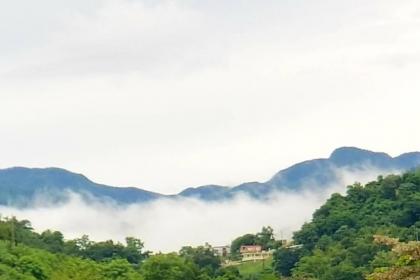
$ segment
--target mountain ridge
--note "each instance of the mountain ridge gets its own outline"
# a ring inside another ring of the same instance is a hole
[[[87,200],[94,198],[114,201],[120,204],[127,204],[152,201],[161,198],[194,198],[206,201],[214,201],[230,199],[236,195],[242,193],[256,199],[263,199],[268,198],[270,194],[276,191],[300,191],[310,188],[321,188],[338,180],[336,173],[337,169],[361,170],[367,166],[386,171],[405,171],[420,166],[420,152],[410,152],[394,157],[382,152],[375,152],[355,147],[341,147],[334,150],[328,158],[318,158],[297,163],[279,171],[266,182],[247,182],[231,187],[216,185],[206,185],[187,188],[177,194],[165,195],[135,187],[118,187],[95,183],[83,174],[75,173],[58,167],[40,168],[13,167],[0,170],[0,205],[10,205],[27,206],[38,196],[47,195],[54,203],[66,201],[68,191],[80,194]]]

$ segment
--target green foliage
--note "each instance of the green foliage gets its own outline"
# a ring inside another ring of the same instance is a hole
[[[266,280],[277,279],[274,274],[273,272],[272,265],[272,258],[268,258],[264,260],[262,260],[245,262],[238,265],[237,267],[240,274],[243,278],[243,279],[250,280]]]
[[[241,246],[246,245],[256,245],[257,243],[257,236],[254,234],[246,234],[244,235],[239,237],[233,240],[231,244],[231,254],[236,255],[234,254],[238,254]]]
[[[63,252],[64,248],[64,237],[62,233],[58,231],[55,231],[47,230],[43,232],[42,231],[40,238],[44,246],[43,247],[49,251],[54,252]]]
[[[133,268],[127,260],[123,259],[115,259],[103,265],[103,276],[105,279],[120,280],[133,280],[137,279],[140,280],[139,274],[134,271]]]
[[[108,279],[123,280],[142,279],[140,274],[135,267],[143,261],[147,254],[142,252],[143,244],[140,240],[132,237],[126,238],[126,245],[114,241],[92,242],[86,235],[74,240],[65,241],[61,232],[48,230],[39,234],[34,232],[29,221],[25,220],[20,221],[13,217],[0,219],[0,279],[37,279],[41,280],[54,279],[60,280],[73,279],[87,279],[91,280]]]
[[[240,247],[244,245],[261,245],[263,250],[274,249],[281,247],[281,242],[274,239],[273,229],[269,226],[262,228],[261,232],[254,234],[246,234],[237,238],[231,242],[231,253],[234,258],[238,256],[239,254]]]
[[[395,257],[386,246],[373,242],[373,234],[382,234],[397,237],[404,241],[414,240],[420,231],[420,171],[406,173],[400,176],[392,175],[385,177],[378,177],[377,181],[371,182],[363,186],[357,183],[348,187],[347,195],[333,194],[323,206],[314,213],[312,221],[302,226],[301,230],[294,234],[294,243],[302,246],[301,252],[297,256],[289,249],[279,249],[274,256],[274,268],[279,275],[288,276],[292,275],[298,279],[310,279],[331,280],[335,279],[350,280],[363,279],[376,268],[389,265],[394,261]]]
[[[198,276],[197,267],[191,262],[175,254],[160,254],[152,256],[145,261],[142,266],[142,274],[145,280],[179,280],[190,279],[192,280],[199,279]]]
[[[301,254],[301,250],[297,249],[293,249],[279,248],[280,249],[276,250],[273,256],[273,269],[283,276],[291,276],[291,272],[294,267],[299,259]]]
[[[142,279],[138,271],[125,259],[114,259],[108,262],[96,262],[89,260],[58,254],[54,254],[44,250],[32,248],[19,244],[13,248],[7,240],[0,242],[0,279],[23,279],[27,280],[31,279],[44,280],[50,279],[55,280],[65,280],[69,279],[80,280],[99,280],[103,279],[118,280],[127,280]]]
[[[217,275],[216,280],[239,280],[243,279],[239,271],[236,267],[228,267],[221,269],[218,273],[218,277]]]
[[[279,242],[274,239],[274,229],[269,226],[262,228],[261,232],[260,232],[256,234],[256,243],[257,245],[261,245],[263,250],[273,249],[279,247]]]
[[[126,237],[126,246],[121,243],[110,240],[99,242],[94,242],[89,240],[88,236],[83,236],[82,238],[70,241],[66,248],[68,253],[78,256],[91,259],[97,261],[109,261],[116,258],[121,258],[126,260],[130,263],[135,264],[139,264],[143,260],[144,260],[148,253],[142,253],[143,246],[144,246],[141,240],[131,237]]]
[[[368,280],[415,280],[420,278],[420,241],[412,241],[405,243],[400,242],[396,239],[383,236],[375,236],[375,242],[389,246],[392,248],[392,259],[387,256],[384,267],[378,268],[372,274],[368,276]]]
[[[196,265],[202,271],[210,276],[214,276],[216,272],[221,266],[221,259],[217,256],[215,251],[209,247],[200,246],[195,248],[189,246],[181,248],[179,255],[190,261]]]
[[[39,234],[33,231],[29,221],[19,221],[14,218],[0,219],[0,280],[12,279],[23,280],[103,280],[200,280],[228,279],[237,280],[244,279],[235,268],[221,268],[221,260],[211,248],[201,246],[196,248],[190,247],[183,247],[179,254],[161,254],[149,257],[148,252],[143,252],[143,244],[141,240],[131,237],[126,238],[125,244],[110,240],[99,242],[94,242],[86,235],[76,239],[66,241],[61,232],[48,230]]]
[[[92,242],[87,235],[77,239],[65,241],[62,232],[47,230],[39,234],[33,231],[30,222],[26,220],[18,221],[15,217],[0,219],[0,240],[5,240],[9,242],[12,247],[21,244],[55,253],[61,253],[74,256],[91,259],[97,261],[110,261],[116,258],[121,258],[126,260],[132,264],[139,264],[148,254],[142,252],[143,246],[141,240],[131,237],[126,237],[126,245],[111,240],[99,242]]]

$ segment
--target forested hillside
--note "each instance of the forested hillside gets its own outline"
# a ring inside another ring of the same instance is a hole
[[[93,242],[86,236],[76,239],[66,241],[61,233],[57,231],[45,231],[40,234],[33,231],[29,221],[20,221],[13,218],[2,218],[0,222],[0,280],[28,280],[41,279],[64,280],[68,279],[79,280],[98,280],[102,279],[123,280],[234,280],[246,279],[239,274],[238,268],[221,268],[221,260],[215,253],[211,247],[184,247],[178,253],[162,254],[152,254],[143,251],[143,243],[138,239],[130,237],[126,238],[125,244],[109,240],[101,242]]]
[[[302,227],[293,237],[294,242],[297,246],[290,248],[281,248],[275,253],[274,267],[279,274],[285,276],[293,276],[293,279],[352,280],[364,279],[368,277],[372,279],[418,279],[420,275],[420,244],[413,241],[418,240],[420,233],[420,171],[406,173],[401,176],[393,175],[378,178],[378,180],[365,185],[355,184],[348,187],[347,195],[334,194],[324,205],[313,214],[313,220]],[[387,236],[396,238],[414,248],[412,252],[398,253],[398,249],[391,251],[391,246],[396,244],[395,240],[392,244],[385,242],[374,242],[374,236]],[[410,270],[415,272],[406,276],[400,275],[396,278],[381,276],[392,270],[385,267],[398,267],[402,269],[406,266],[411,266]],[[374,271],[378,272],[372,275]]]

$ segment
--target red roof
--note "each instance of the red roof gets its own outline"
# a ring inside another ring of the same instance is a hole
[[[240,253],[257,253],[262,251],[262,247],[259,245],[244,245],[240,247]]]

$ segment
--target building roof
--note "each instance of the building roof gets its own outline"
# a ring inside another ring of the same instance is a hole
[[[260,245],[244,245],[240,247],[240,253],[248,253],[261,252],[262,250],[262,246]]]

